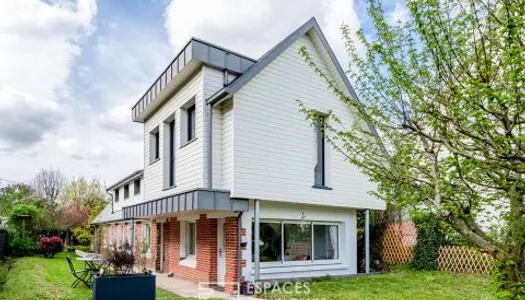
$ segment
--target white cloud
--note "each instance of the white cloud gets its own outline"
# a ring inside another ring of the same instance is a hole
[[[231,0],[173,0],[167,8],[165,14],[166,20],[165,24],[169,37],[170,43],[174,49],[180,49],[192,35],[253,57],[257,58],[306,21],[312,16],[316,17],[338,57],[345,64],[347,60],[339,28],[344,21],[356,30],[360,25],[353,0],[293,0],[287,1],[273,0],[265,1]]]

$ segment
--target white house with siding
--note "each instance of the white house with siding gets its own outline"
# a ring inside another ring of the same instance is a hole
[[[324,115],[331,109],[349,126],[354,114],[327,87],[326,82],[308,66],[298,51],[304,45],[315,62],[342,88],[355,95],[316,20],[312,18],[257,60],[196,38],[190,40],[132,108],[132,120],[144,125],[144,167],[140,198],[128,201],[122,200],[124,190],[114,189],[113,207],[122,211],[121,220],[151,225],[151,268],[191,280],[216,283],[218,287],[233,293],[237,282],[357,274],[356,210],[383,210],[386,204],[367,193],[376,187],[326,141],[321,130],[311,124],[299,110],[298,101]]]

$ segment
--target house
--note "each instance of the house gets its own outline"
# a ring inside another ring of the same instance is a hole
[[[150,252],[155,270],[195,281],[212,283],[232,293],[238,282],[357,274],[356,210],[383,210],[386,204],[367,193],[375,186],[326,141],[321,128],[311,125],[299,111],[298,100],[323,115],[330,109],[337,113],[343,123],[349,124],[354,115],[327,87],[327,83],[310,68],[298,51],[304,45],[315,61],[335,82],[349,93],[354,93],[317,22],[312,18],[259,58],[255,59],[196,38],[190,40],[132,108],[132,120],[144,125],[144,166],[140,199],[126,202],[122,197],[122,183],[113,186],[114,208],[120,207],[122,222],[150,224]],[[254,239],[260,247],[254,247]]]

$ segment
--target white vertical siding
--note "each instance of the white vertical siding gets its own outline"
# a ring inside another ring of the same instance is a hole
[[[311,188],[314,182],[314,168],[316,164],[316,146],[314,130],[299,111],[297,100],[301,101],[308,107],[324,112],[332,109],[345,124],[351,124],[352,115],[348,108],[328,90],[325,82],[312,70],[298,53],[301,46],[305,45],[317,64],[326,70],[327,66],[309,37],[304,36],[291,46],[234,95],[235,109],[234,114],[234,153],[235,161],[233,171],[232,197],[255,198],[281,201],[363,208],[384,208],[384,203],[369,195],[368,191],[373,190],[374,186],[359,170],[345,161],[345,157],[328,146],[326,153],[326,167],[327,185],[334,190],[324,190]]]
[[[113,211],[119,211],[124,207],[140,203],[143,199],[144,193],[144,181],[142,177],[140,177],[141,183],[140,181],[141,186],[140,193],[135,196],[134,183],[134,179],[124,183],[117,187],[119,191],[119,202],[114,202],[113,207]],[[129,198],[124,199],[124,186],[129,184]],[[109,192],[114,196],[114,189]]]
[[[218,189],[222,188],[222,159],[223,155],[222,148],[223,138],[222,140],[223,124],[223,119],[222,106],[215,106],[213,110],[212,119],[212,183],[212,187]]]
[[[204,174],[203,170],[204,158],[204,149],[203,145],[204,135],[204,128],[203,117],[204,107],[203,84],[203,72],[200,70],[183,86],[157,111],[145,122],[144,127],[144,189],[145,195],[144,200],[146,201],[169,195],[180,191],[204,186]],[[176,154],[175,163],[175,178],[176,188],[163,190],[163,150],[160,151],[160,160],[150,164],[149,152],[150,146],[149,135],[152,130],[158,126],[160,131],[160,146],[162,150],[164,143],[163,132],[164,128],[163,124],[166,119],[175,113],[175,130],[176,134],[175,143],[175,150]],[[196,114],[196,140],[186,145],[181,146],[180,133],[181,107],[195,96]]]

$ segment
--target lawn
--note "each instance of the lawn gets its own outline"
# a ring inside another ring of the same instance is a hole
[[[274,299],[404,299],[432,300],[449,299],[494,299],[489,283],[489,278],[477,275],[456,274],[444,272],[426,272],[398,271],[400,272],[369,276],[362,276],[340,279],[323,280],[309,283],[310,293],[306,294],[266,294],[263,298]],[[40,256],[29,257],[18,259],[9,273],[7,282],[2,288],[0,284],[0,300],[49,300],[87,300],[91,299],[91,290],[82,285],[74,289],[70,287],[73,278],[69,271],[64,252],[51,259],[47,259]],[[157,289],[157,300],[181,299],[183,298],[164,290]],[[83,268],[83,262],[73,261],[79,268]]]
[[[11,271],[9,272],[7,282],[3,287],[0,287],[0,299],[5,300],[83,300],[88,300],[92,299],[91,290],[81,284],[75,289],[70,287],[74,279],[70,273],[65,256],[65,252],[57,255],[52,259],[43,258],[42,256],[27,257],[16,260]],[[157,289],[157,300],[173,300],[182,298],[165,290]],[[72,260],[77,268],[84,268],[83,262]]]
[[[346,299],[414,299],[420,300],[459,299],[495,299],[491,289],[489,279],[480,275],[462,274],[457,274],[445,272],[427,272],[401,271],[399,272],[368,276],[362,276],[340,279],[324,280],[310,283],[310,293],[296,294],[282,294],[265,295],[264,297],[270,299]]]

